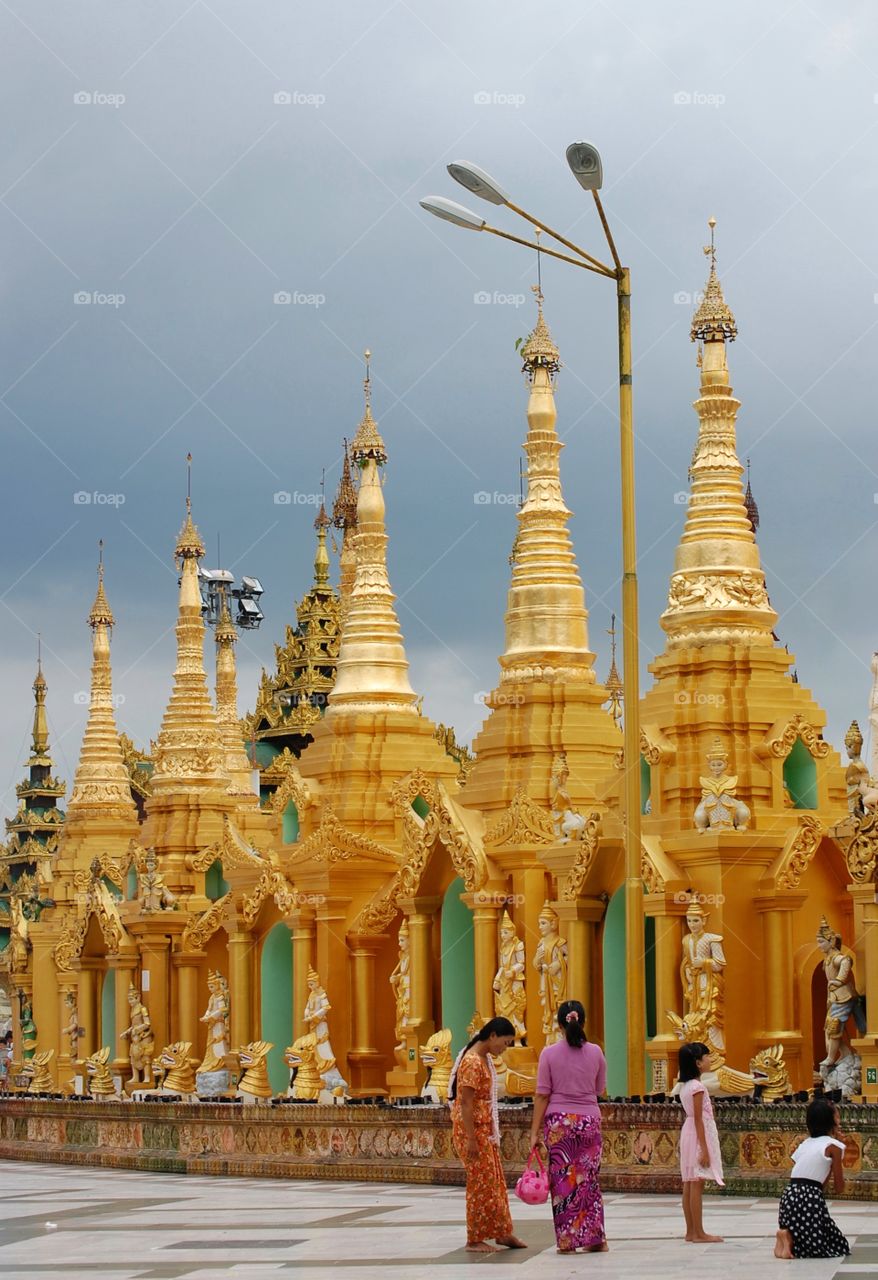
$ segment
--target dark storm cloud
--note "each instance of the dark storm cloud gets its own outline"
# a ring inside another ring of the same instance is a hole
[[[264,580],[266,624],[240,643],[242,709],[312,573],[314,499],[324,467],[330,496],[338,477],[341,436],[352,434],[361,413],[362,348],[374,350],[374,408],[390,452],[387,487],[391,574],[417,689],[426,693],[426,710],[470,737],[482,717],[477,694],[494,684],[514,526],[514,497],[526,402],[514,345],[533,323],[531,255],[426,219],[416,200],[431,191],[461,197],[443,170],[448,159],[470,158],[496,174],[522,204],[597,251],[601,229],[562,161],[567,142],[586,135],[603,151],[606,205],[633,277],[640,561],[644,664],[660,649],[663,607],[695,431],[696,366],[687,335],[693,298],[705,280],[705,218],[717,215],[720,272],[741,333],[730,355],[742,457],[750,456],[763,523],[760,540],[782,639],[797,653],[800,676],[828,709],[835,740],[866,701],[877,618],[864,584],[876,554],[878,467],[874,445],[876,124],[875,16],[858,5],[771,8],[750,2],[715,12],[694,4],[486,4],[223,3],[69,4],[12,1],[0,9],[0,103],[6,125],[0,163],[4,304],[0,313],[0,416],[7,481],[2,511],[4,736],[0,768],[10,810],[24,755],[37,631],[42,632],[58,769],[71,779],[84,720],[90,654],[87,628],[98,537],[106,539],[107,587],[118,621],[113,652],[120,725],[144,744],[157,732],[172,673],[176,581],[170,558],[183,507],[186,451],[194,453],[194,513],[214,560],[217,533],[224,562]],[[546,263],[546,313],[565,360],[558,391],[564,484],[601,675],[609,662],[604,628],[619,605],[614,299],[606,282]]]

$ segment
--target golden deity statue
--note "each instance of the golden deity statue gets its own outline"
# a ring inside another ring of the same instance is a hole
[[[581,838],[586,825],[586,819],[573,808],[567,787],[569,776],[569,769],[565,752],[561,752],[555,757],[551,779],[551,812],[556,837],[563,842]]]
[[[151,849],[146,852],[144,872],[139,876],[138,891],[138,900],[142,913],[149,914],[168,909],[174,909],[177,905],[175,895],[166,887],[162,874],[158,871],[155,851]]]
[[[526,1033],[524,1018],[526,1003],[525,978],[525,948],[507,911],[504,911],[500,926],[499,967],[493,981],[495,1016],[508,1018],[514,1025],[517,1037],[523,1038]]]
[[[219,1071],[223,1069],[225,1058],[229,1051],[229,1024],[230,1006],[228,984],[223,975],[217,971],[211,971],[208,976],[208,984],[210,996],[207,1008],[199,1020],[207,1024],[207,1041],[205,1055],[198,1069],[198,1073]]]
[[[724,1024],[724,971],[726,963],[721,936],[705,931],[708,915],[697,901],[689,904],[685,921],[690,932],[683,938],[683,958],[680,972],[683,987],[685,1018],[688,1023],[699,1021],[704,1028],[706,1042],[712,1050],[725,1051]]]
[[[408,921],[404,919],[398,935],[399,951],[398,963],[390,976],[390,983],[396,1003],[396,1015],[395,1024],[396,1050],[404,1048],[410,1012],[411,983]]]
[[[79,1025],[78,1005],[76,994],[69,990],[64,998],[69,1014],[69,1021],[63,1030],[62,1034],[68,1037],[70,1059],[74,1064],[78,1059],[78,1044],[84,1033],[84,1028]]]
[[[130,1084],[146,1083],[150,1076],[155,1043],[148,1011],[142,1002],[134,986],[130,984],[128,994],[131,1022],[128,1028],[121,1032],[121,1038],[129,1037],[129,1054],[132,1073]]]
[[[559,924],[557,915],[546,902],[538,920],[540,939],[534,955],[534,966],[539,974],[539,993],[542,1010],[542,1029],[546,1043],[550,1043],[560,1038],[561,1032],[556,1019],[557,1009],[566,997],[567,969],[567,942],[559,935]]]
[[[849,1019],[853,1017],[861,1036],[866,1035],[866,1022],[862,999],[857,990],[853,969],[853,957],[842,950],[841,938],[829,925],[823,916],[817,934],[817,943],[824,956],[823,968],[827,981],[827,1014],[825,1024],[826,1057],[819,1067],[834,1070],[841,1060],[850,1054],[849,1046],[844,1042],[845,1029]]]
[[[707,757],[711,776],[701,776],[702,798],[695,811],[694,824],[699,831],[736,829],[747,830],[751,815],[747,805],[736,799],[737,776],[726,774],[728,755],[722,746],[721,740],[717,737]]]
[[[308,1033],[314,1033],[319,1073],[327,1090],[343,1090],[347,1089],[347,1083],[337,1070],[336,1059],[331,1046],[327,1019],[331,1006],[318,974],[313,969],[309,969],[307,982],[309,993],[303,1017]]]

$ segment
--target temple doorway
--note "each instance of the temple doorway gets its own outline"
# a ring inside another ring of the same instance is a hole
[[[273,1045],[267,1059],[269,1079],[274,1092],[285,1092],[289,1083],[290,1071],[283,1059],[283,1052],[293,1041],[293,961],[292,934],[285,923],[277,922],[263,940],[260,963],[260,1037]]]
[[[450,884],[444,895],[441,913],[441,991],[442,1025],[452,1031],[452,1050],[455,1055],[467,1042],[467,1029],[475,1012],[475,971],[473,922],[470,910],[460,898],[466,888],[461,877],[456,877]],[[479,1010],[486,1017],[492,1016],[494,1010]]]

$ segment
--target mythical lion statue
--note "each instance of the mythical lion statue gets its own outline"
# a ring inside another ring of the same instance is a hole
[[[265,1100],[271,1098],[272,1092],[267,1070],[267,1055],[274,1046],[271,1042],[255,1041],[239,1049],[237,1055],[244,1072],[238,1084],[238,1095],[243,1097],[245,1101]]]
[[[300,1101],[317,1101],[324,1087],[319,1070],[324,1068],[324,1060],[318,1058],[316,1035],[312,1032],[299,1037],[284,1052],[284,1061],[296,1074],[287,1092],[288,1096]]]
[[[440,1103],[447,1101],[452,1063],[451,1050],[452,1033],[450,1029],[444,1028],[434,1033],[419,1050],[421,1061],[429,1070],[429,1078],[422,1090],[422,1096]]]
[[[109,1068],[110,1046],[105,1046],[85,1059],[85,1065],[88,1091],[93,1098],[117,1097],[115,1084]]]

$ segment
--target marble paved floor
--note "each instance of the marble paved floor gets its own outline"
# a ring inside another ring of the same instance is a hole
[[[707,1202],[706,1226],[725,1236],[724,1246],[688,1246],[681,1240],[682,1214],[676,1197],[611,1194],[605,1199],[610,1253],[561,1259],[556,1253],[548,1208],[513,1205],[516,1227],[531,1247],[525,1252],[476,1257],[464,1253],[464,1199],[462,1189],[404,1185],[209,1178],[0,1162],[0,1280],[240,1280],[292,1276],[297,1280],[328,1280],[329,1275],[357,1280],[455,1279],[488,1267],[493,1280],[557,1280],[585,1274],[605,1280],[677,1280],[682,1274],[701,1280],[794,1275],[795,1280],[821,1280],[878,1274],[878,1205],[841,1203],[832,1211],[855,1248],[850,1261],[779,1263],[772,1256],[776,1201],[713,1198]]]

